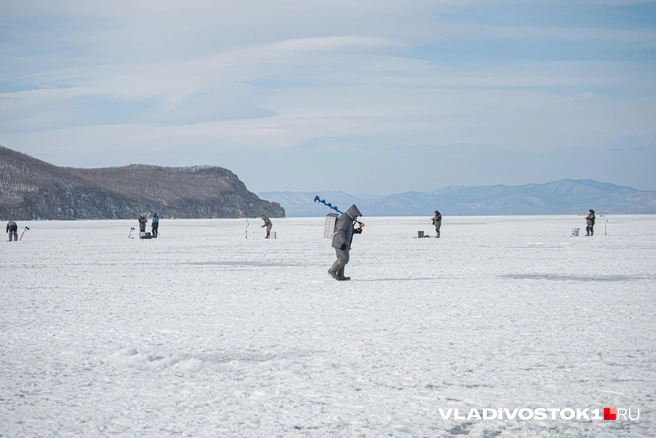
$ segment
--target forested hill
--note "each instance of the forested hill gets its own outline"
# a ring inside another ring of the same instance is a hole
[[[156,212],[163,218],[235,218],[265,215],[272,217],[284,217],[286,211],[277,203],[263,200],[248,190],[235,174],[225,168],[209,166],[179,167],[174,168],[144,165],[91,169],[83,169],[59,167],[4,147],[0,146],[0,220],[56,219],[134,219],[142,213]]]

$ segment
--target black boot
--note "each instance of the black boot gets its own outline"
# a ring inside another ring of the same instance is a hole
[[[352,278],[344,276],[344,272],[345,266],[343,266],[338,270],[337,274],[340,281],[347,281],[351,279]]]
[[[332,266],[328,271],[329,274],[335,279],[339,281],[341,280],[338,274],[341,268],[342,270],[344,265],[342,261],[338,259],[339,260],[336,260]]]

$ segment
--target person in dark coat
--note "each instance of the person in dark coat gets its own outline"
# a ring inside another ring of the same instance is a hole
[[[354,228],[358,222],[356,218],[363,216],[354,203],[346,212],[339,216],[336,222],[334,236],[333,234],[332,245],[335,249],[337,259],[327,272],[335,279],[341,281],[350,280],[350,277],[344,277],[344,271],[345,266],[349,261],[349,254],[354,233],[359,234],[362,232],[362,227]]]
[[[18,228],[17,224],[13,221],[10,220],[7,224],[6,229],[6,233],[9,233],[9,241],[18,241],[18,237],[17,232]]]
[[[431,218],[436,230],[436,238],[440,238],[440,229],[442,220],[442,216],[438,210],[435,211],[435,216]]]
[[[593,236],[594,234],[595,217],[595,213],[593,209],[589,209],[589,213],[586,217],[586,236]]]
[[[157,213],[153,213],[153,216],[151,224],[151,234],[155,236],[157,236],[158,232],[159,220]]]
[[[147,220],[144,215],[145,214],[140,214],[139,220],[139,226],[140,232],[145,232]]]
[[[266,228],[266,237],[264,238],[270,238],[270,232],[272,228],[272,223],[270,219],[267,216],[263,215],[261,217],[264,222],[264,223],[261,228],[267,227]]]

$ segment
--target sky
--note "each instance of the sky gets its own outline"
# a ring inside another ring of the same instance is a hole
[[[567,178],[587,178],[656,191],[656,13],[656,0],[272,0],[172,1],[4,0],[0,2],[0,144],[62,167],[106,167],[137,163],[169,166],[218,165],[234,171],[251,191],[336,191],[387,194],[409,191],[432,191],[444,186],[542,183]]]

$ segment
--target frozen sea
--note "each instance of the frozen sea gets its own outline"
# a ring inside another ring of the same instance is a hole
[[[18,222],[20,232],[29,227],[21,243],[0,242],[0,437],[298,437],[313,436],[367,437],[656,436],[656,216],[599,216],[594,237],[570,237],[573,227],[585,228],[583,216],[477,217],[444,217],[441,238],[416,239],[418,229],[434,235],[429,217],[365,218],[365,233],[355,236],[347,272],[354,280],[337,283],[327,273],[335,254],[323,233],[323,218],[272,219],[278,239],[265,240],[260,219],[251,219],[246,239],[246,220],[161,220],[159,239],[128,239],[129,230],[137,221]],[[638,420],[534,419],[443,419],[440,410],[456,409],[466,417],[472,409],[602,409],[606,407],[640,410]]]

